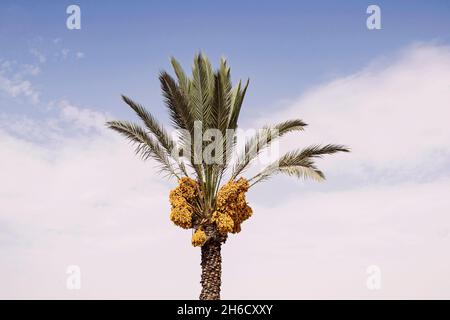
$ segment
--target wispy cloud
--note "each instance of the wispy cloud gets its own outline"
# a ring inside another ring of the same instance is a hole
[[[75,139],[101,133],[105,128],[105,123],[109,115],[92,109],[80,107],[67,100],[60,100],[60,101],[48,103],[47,108],[48,114],[39,119],[36,119],[26,115],[15,114],[15,115],[0,113],[0,127],[7,133],[13,136],[32,143],[51,145],[60,143],[66,139]]]
[[[39,92],[36,91],[28,80],[13,80],[0,76],[0,90],[8,94],[12,97],[18,97],[23,95],[29,98],[32,103],[39,103]]]
[[[37,66],[27,64],[23,65],[19,65],[15,62],[0,60],[0,91],[13,98],[22,97],[22,96],[28,98],[34,105],[40,101],[40,93],[26,77],[31,75],[32,76],[38,75],[41,69]]]
[[[33,49],[30,49],[30,53],[36,58],[38,59],[39,63],[45,63],[47,59],[46,55],[45,55],[39,50],[35,48],[31,48]]]
[[[38,66],[36,65],[26,64],[22,66],[24,67],[23,68],[22,73],[24,75],[30,75],[35,76],[39,74],[40,74],[41,70],[42,69]]]

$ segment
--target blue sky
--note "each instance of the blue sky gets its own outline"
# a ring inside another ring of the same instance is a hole
[[[3,1],[0,5],[0,31],[1,59],[16,60],[22,63],[39,64],[30,51],[35,49],[46,57],[46,62],[41,64],[41,73],[32,81],[41,94],[41,105],[54,100],[67,99],[77,104],[123,116],[128,114],[118,97],[122,92],[143,103],[157,113],[163,112],[157,76],[159,70],[170,68],[168,58],[174,55],[189,69],[194,53],[202,50],[215,62],[223,55],[229,59],[235,79],[250,77],[251,81],[245,116],[257,114],[276,108],[284,101],[296,98],[303,91],[321,82],[359,70],[374,58],[393,52],[413,42],[434,41],[444,44],[450,42],[450,4],[446,1],[378,1],[382,14],[382,30],[369,31],[366,27],[366,9],[371,1],[316,1],[312,2],[294,1],[228,1],[224,3],[209,1],[134,1],[130,3],[123,1],[78,1],[82,14],[82,30],[68,30],[65,25],[67,16],[65,9],[72,1]],[[39,116],[36,106],[29,106],[27,101],[17,103],[2,95],[0,102],[4,112],[32,114]],[[68,50],[68,59],[54,58],[62,50]],[[84,54],[83,59],[73,59],[77,51]]]
[[[159,70],[170,69],[169,56],[176,56],[188,70],[195,53],[202,50],[216,63],[223,54],[228,58],[234,80],[249,77],[251,81],[240,119],[244,129],[301,117],[310,126],[300,135],[287,135],[280,141],[280,151],[317,143],[347,144],[353,152],[318,160],[319,167],[326,173],[327,181],[321,184],[279,176],[250,190],[247,198],[255,212],[238,235],[230,236],[223,250],[223,299],[272,299],[327,298],[349,299],[450,298],[450,215],[450,132],[447,125],[450,118],[450,1],[442,1],[130,1],[0,1],[0,233],[0,298],[100,298],[194,298],[199,290],[199,251],[190,245],[190,231],[176,229],[169,219],[168,193],[175,183],[161,178],[151,161],[145,163],[133,155],[132,147],[103,124],[109,119],[134,119],[134,115],[119,97],[123,93],[144,105],[167,124],[158,81]],[[66,290],[66,270],[71,264],[81,267],[82,290]],[[66,8],[73,3],[81,7],[81,30],[66,29]],[[366,29],[367,5],[376,3],[381,9],[381,30]],[[371,291],[366,284],[368,267],[377,265],[382,273],[383,289]]]

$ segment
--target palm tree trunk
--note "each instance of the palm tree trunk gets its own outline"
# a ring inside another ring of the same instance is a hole
[[[200,296],[200,300],[220,300],[221,272],[221,242],[216,240],[212,240],[206,242],[201,248],[201,265],[202,269],[201,280],[202,290]]]

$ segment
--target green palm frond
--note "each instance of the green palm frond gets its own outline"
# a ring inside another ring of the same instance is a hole
[[[207,129],[213,127],[212,105],[212,101],[214,90],[214,73],[211,65],[208,59],[203,54],[199,54],[195,57],[192,72],[192,78],[189,93],[189,103],[190,109],[195,121],[201,121],[203,129],[203,133]]]
[[[320,158],[324,155],[328,155],[333,154],[340,152],[350,152],[350,149],[342,145],[328,144],[323,146],[319,145],[312,145],[305,148],[300,151],[294,151],[294,154],[298,154],[298,156],[302,156],[312,158]]]
[[[156,140],[149,136],[141,126],[127,121],[109,121],[105,124],[110,128],[121,134],[131,141],[136,147],[135,151],[142,159],[146,160],[149,158],[153,158],[161,166],[161,170],[165,172],[170,176],[174,176],[178,178],[180,177],[176,172],[164,148]]]
[[[241,82],[240,80],[238,84],[234,90],[232,97],[232,107],[230,111],[230,114],[228,124],[228,128],[231,129],[236,129],[237,127],[239,115],[249,83],[249,79],[248,79],[243,89],[241,89]]]
[[[299,119],[295,119],[291,120],[288,120],[273,126],[266,126],[261,129],[252,137],[246,141],[243,152],[237,157],[236,163],[233,169],[231,177],[234,179],[245,170],[256,157],[275,140],[283,136],[288,133],[295,131],[303,130],[303,128],[308,125]]]
[[[214,127],[220,130],[224,134],[227,128],[228,124],[228,120],[231,108],[232,92],[232,87],[230,75],[230,69],[227,65],[225,59],[221,59],[219,70],[215,73],[214,78],[215,81],[214,86],[212,109],[213,121]]]
[[[183,173],[188,176],[186,169],[183,162],[179,157],[179,149],[175,141],[171,137],[161,124],[156,120],[156,118],[141,105],[135,102],[131,99],[124,95],[122,95],[122,99],[130,106],[144,123],[147,129],[153,134],[160,144],[165,150],[167,154],[171,156],[177,163]]]
[[[223,152],[222,157],[222,165],[214,169],[217,169],[219,173],[223,171],[231,157],[231,153],[226,151],[229,150],[230,143],[234,139],[233,136],[227,136],[228,122],[231,108],[232,90],[231,78],[230,73],[230,69],[227,65],[225,59],[221,59],[219,68],[214,75],[215,79],[211,113],[212,113],[212,127],[219,130],[223,137],[222,141],[223,143],[222,148]]]
[[[171,62],[176,77],[173,77],[166,72],[161,72],[159,76],[162,92],[172,125],[178,132],[178,137],[172,137],[150,112],[142,106],[126,96],[121,97],[129,105],[143,122],[145,127],[125,121],[111,121],[107,123],[110,128],[125,136],[137,145],[136,152],[145,159],[152,157],[159,163],[164,171],[174,176],[188,175],[185,164],[193,169],[193,174],[201,186],[205,203],[212,208],[223,177],[228,174],[232,180],[237,179],[272,142],[288,133],[302,131],[306,125],[301,119],[295,119],[264,127],[253,136],[247,139],[233,166],[230,166],[230,160],[236,148],[237,141],[236,131],[240,114],[249,83],[249,79],[244,83],[240,81],[234,87],[231,80],[230,69],[225,59],[221,59],[218,69],[214,70],[206,56],[200,53],[195,56],[191,74],[187,74],[176,59],[172,57]],[[289,152],[250,179],[252,185],[280,173],[305,179],[324,180],[324,174],[314,165],[314,160],[324,155],[349,151],[342,145],[314,145],[303,149]],[[203,154],[213,141],[203,141],[203,135],[207,129],[216,129],[222,133],[222,153],[214,156],[222,163],[209,163],[203,158]],[[201,140],[194,143],[194,139]],[[188,159],[184,163],[181,159]],[[183,155],[179,154],[183,149]]]
[[[349,149],[344,146],[340,145],[327,144],[326,146],[315,145],[299,150],[292,151],[287,153],[249,180],[253,185],[257,183],[268,179],[275,174],[282,173],[304,179],[309,178],[317,181],[321,181],[325,179],[324,174],[319,170],[317,168],[314,163],[314,159],[321,158],[323,155],[332,154],[339,152],[349,152]]]
[[[165,129],[159,123],[150,112],[149,112],[141,105],[135,102],[127,96],[122,95],[122,100],[130,106],[144,123],[146,127],[151,133],[155,135],[155,136],[163,147],[170,153],[174,147],[175,143]]]
[[[186,96],[188,95],[189,91],[190,80],[186,75],[183,69],[178,61],[173,57],[171,59],[171,63],[175,73],[177,77],[179,87],[180,87],[182,93]]]
[[[201,169],[198,164],[195,164],[195,157],[197,153],[192,142],[192,139],[194,135],[194,118],[190,108],[190,104],[188,98],[181,90],[174,79],[166,72],[162,72],[159,77],[164,98],[165,98],[165,103],[168,109],[171,120],[174,127],[179,130],[180,145],[185,150],[190,150],[189,162],[190,166],[194,169],[199,179],[202,179]]]
[[[191,133],[193,132],[194,124],[194,120],[193,116],[190,111],[189,104],[187,99],[182,92],[174,79],[166,72],[161,72],[159,77],[164,98],[165,98],[165,103],[168,109],[170,117],[172,121],[173,126],[177,129],[186,130]]]

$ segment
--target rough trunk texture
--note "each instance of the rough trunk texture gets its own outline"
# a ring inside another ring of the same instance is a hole
[[[201,248],[201,265],[202,269],[201,280],[202,290],[200,296],[200,300],[220,300],[221,272],[221,242],[213,240],[205,243]]]

